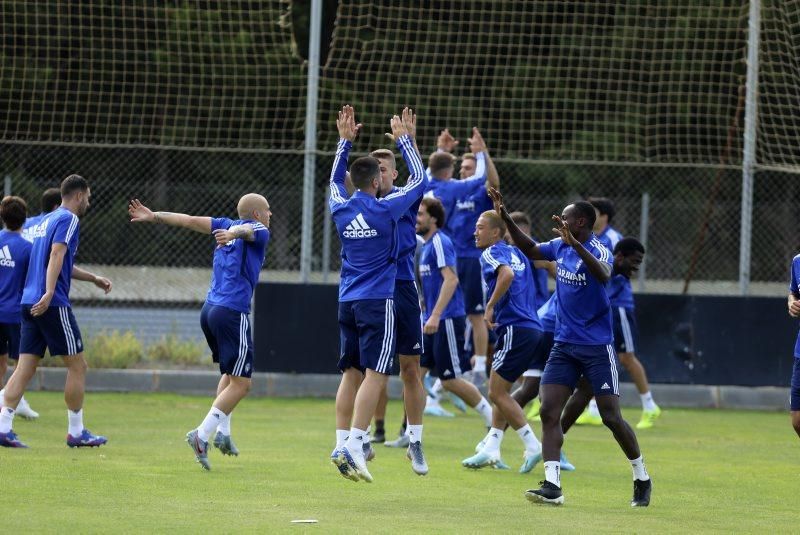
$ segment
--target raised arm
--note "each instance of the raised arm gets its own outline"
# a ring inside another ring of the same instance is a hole
[[[428,182],[428,178],[415,142],[416,128],[416,117],[410,108],[403,108],[402,118],[395,115],[391,120],[392,133],[399,149],[410,171],[410,175],[406,185],[395,192],[383,198],[382,201],[388,203],[391,213],[398,220],[416,201],[422,197]]]
[[[486,177],[486,189],[492,188],[499,189],[500,185],[499,176],[495,165],[489,154],[488,148],[477,127],[473,127],[472,137],[469,139],[471,151],[476,157],[476,168],[475,177],[483,176],[484,172]]]
[[[566,224],[561,217],[554,215],[552,218],[556,226],[553,231],[559,234],[564,243],[571,246],[577,253],[583,261],[591,275],[605,285],[611,277],[613,260],[609,251],[603,247],[602,249],[603,253],[600,259],[596,257],[579,242],[572,234]]]
[[[136,198],[129,203],[128,211],[131,218],[131,222],[137,223],[141,222],[160,223],[184,228],[206,234],[211,234],[211,218],[203,216],[191,216],[186,214],[167,212],[154,212],[144,205]]]
[[[338,115],[336,123],[340,138],[337,147],[329,185],[330,189],[329,208],[332,210],[339,205],[343,204],[350,196],[345,185],[349,153],[352,147],[352,143],[363,124],[355,123],[355,112],[353,107],[349,105],[344,105]]]
[[[533,240],[530,236],[522,232],[510,216],[504,204],[502,196],[498,190],[494,188],[489,188],[488,193],[493,202],[495,210],[501,217],[504,221],[513,240],[515,245],[525,256],[534,261],[545,260],[550,260],[541,253],[538,243]]]

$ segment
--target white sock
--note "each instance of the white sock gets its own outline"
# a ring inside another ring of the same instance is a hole
[[[657,407],[656,403],[655,403],[651,392],[649,391],[643,394],[640,394],[642,405],[644,411],[654,411]]]
[[[537,453],[541,452],[541,444],[538,440],[529,424],[524,425],[526,426],[520,428],[516,430],[518,435],[519,435],[525,445],[526,451],[533,453]]]
[[[560,481],[560,461],[545,461],[544,463],[545,477],[546,481],[552,483],[561,488]]]
[[[473,366],[473,371],[479,373],[484,374],[485,376],[485,372],[487,357],[485,356],[481,356],[475,355],[475,362]]]
[[[498,454],[499,455],[500,451],[500,447],[502,442],[504,433],[503,430],[495,428],[491,428],[487,436],[487,437],[483,452]]]
[[[422,441],[423,425],[407,425],[407,435],[409,436],[410,442],[414,443]]]
[[[207,442],[225,415],[224,412],[212,406],[212,408],[206,416],[201,424],[197,429],[198,435],[200,439]]]
[[[429,395],[427,396],[426,397],[426,408],[441,408],[439,401],[435,398]]]
[[[345,444],[345,446],[352,456],[363,458],[363,444],[367,442],[368,436],[367,431],[352,427],[349,432],[349,436]]]
[[[597,417],[601,416],[600,415],[595,398],[592,398],[589,405],[588,410],[590,415]]]
[[[68,433],[74,437],[80,436],[84,428],[83,423],[83,413],[82,409],[77,411],[73,411],[68,409]]]
[[[1,388],[3,389],[0,389],[0,407],[5,406],[4,395],[5,388]]]
[[[220,420],[217,430],[224,435],[229,436],[231,435],[231,423],[232,413],[228,415],[224,415],[224,412]]]
[[[643,461],[643,457],[640,455],[637,459],[629,460],[631,464],[633,471],[633,479],[645,481],[650,479],[646,469]]]
[[[344,446],[347,439],[349,435],[349,429],[336,429],[336,449],[340,449]]]
[[[12,429],[13,419],[15,414],[15,410],[9,407],[3,407],[0,411],[0,433],[9,433]]]
[[[481,397],[481,401],[473,408],[484,418],[484,422],[487,427],[491,427],[492,421],[492,406],[485,397]]]

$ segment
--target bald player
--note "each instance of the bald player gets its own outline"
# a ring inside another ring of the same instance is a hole
[[[217,394],[210,410],[200,425],[185,436],[202,468],[209,470],[208,441],[214,435],[213,445],[224,455],[238,455],[238,450],[231,439],[230,424],[231,413],[251,388],[253,352],[252,334],[249,319],[250,305],[261,267],[264,263],[267,245],[270,238],[269,225],[272,213],[265,197],[251,192],[240,199],[237,207],[238,219],[203,217],[167,212],[153,212],[137,200],[131,201],[128,210],[132,222],[152,222],[181,227],[214,236],[217,245],[213,258],[213,269],[209,291],[201,312],[201,327],[222,376],[217,387]]]

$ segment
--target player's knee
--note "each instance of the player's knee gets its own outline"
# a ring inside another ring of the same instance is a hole
[[[631,365],[636,359],[635,355],[633,353],[629,353],[620,353],[618,354],[620,362],[623,366],[627,367]]]
[[[610,410],[601,410],[600,412],[603,424],[610,429],[615,429],[619,428],[622,424],[623,419],[619,410]]]
[[[795,431],[800,435],[800,411],[794,411],[791,413],[792,419],[792,424]]]
[[[65,357],[64,360],[69,371],[73,373],[84,374],[88,371],[88,364],[84,357],[82,353],[74,356]]]
[[[543,401],[540,410],[540,416],[543,426],[558,426],[560,429],[560,410],[556,407],[550,405]]]
[[[421,375],[419,363],[419,359],[413,358],[400,358],[400,369],[401,379],[406,383],[411,383],[415,381],[421,381]]]

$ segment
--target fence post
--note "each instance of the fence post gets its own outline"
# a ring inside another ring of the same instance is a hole
[[[11,175],[6,175],[4,181],[4,196],[8,196],[11,195],[12,191],[12,179]]]
[[[332,218],[329,210],[326,209],[324,213],[323,230],[323,241],[322,264],[322,282],[327,284],[330,274],[331,239],[332,223]],[[329,191],[326,195],[326,203],[330,194]]]
[[[750,0],[748,26],[747,74],[746,83],[742,176],[741,223],[739,273],[739,287],[741,295],[745,295],[749,293],[751,259],[752,213],[754,172],[756,161],[756,132],[758,88],[760,32],[760,0]]]
[[[648,246],[649,215],[650,207],[650,197],[648,192],[644,192],[642,195],[639,239],[647,252]],[[640,266],[638,273],[638,290],[643,293],[645,290],[647,256],[645,255]]]
[[[313,246],[314,191],[315,185],[317,141],[317,117],[319,86],[320,37],[322,12],[322,0],[312,0],[309,35],[309,48],[305,129],[303,193],[301,230],[300,281],[308,284],[311,268],[311,261]]]

